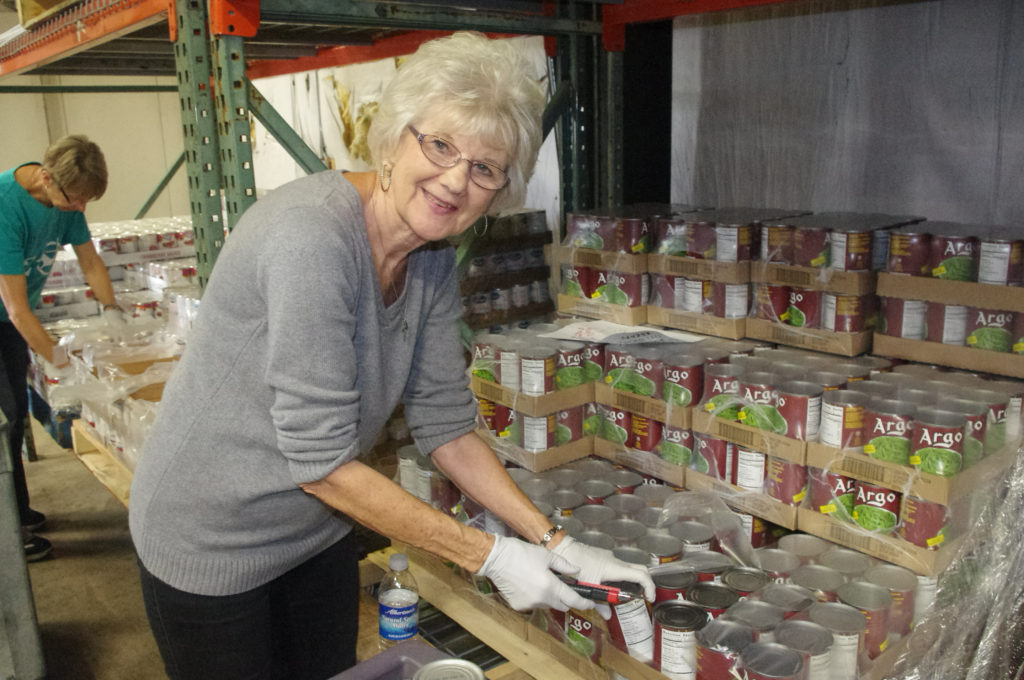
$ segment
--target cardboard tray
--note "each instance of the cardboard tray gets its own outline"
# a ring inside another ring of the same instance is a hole
[[[559,264],[571,264],[633,274],[649,272],[648,254],[633,254],[617,252],[559,246],[557,252]]]
[[[926,341],[901,338],[875,333],[872,352],[877,355],[948,366],[973,371],[977,371],[1019,378],[1024,378],[1024,355],[1020,355]]]
[[[592,401],[624,410],[646,417],[659,422],[681,428],[690,428],[692,407],[675,407],[662,400],[643,396],[614,388],[607,384],[599,382],[593,384],[593,390]]]
[[[797,529],[820,537],[838,544],[870,555],[885,561],[905,567],[918,574],[929,576],[937,576],[953,561],[966,537],[962,536],[936,550],[930,550],[918,547],[898,537],[875,534],[866,531],[854,524],[842,521],[806,508],[799,508],[797,520]]]
[[[528,451],[505,440],[495,437],[488,430],[478,429],[478,433],[501,458],[514,463],[533,472],[541,472],[589,455],[594,451],[594,436],[586,436],[576,441],[537,452]]]
[[[731,339],[739,339],[746,336],[749,319],[745,318],[729,319],[718,317],[708,314],[675,310],[651,305],[646,307],[648,323],[671,328]]]
[[[645,323],[647,319],[647,306],[625,307],[595,300],[591,300],[560,294],[557,298],[557,309],[559,313],[609,321],[625,325],[640,325]]]
[[[877,285],[877,296],[940,302],[947,304],[1024,312],[1024,287],[988,284],[884,273],[879,273]]]
[[[752,264],[748,261],[738,262],[728,262],[658,254],[650,254],[648,258],[649,272],[675,276],[681,276],[692,279],[707,280],[725,283],[742,284],[750,281]]]
[[[768,341],[814,351],[847,356],[857,356],[872,349],[872,332],[845,333],[814,329],[798,328],[762,319],[748,318],[746,322],[746,337]]]
[[[783,503],[763,493],[752,492],[690,469],[686,477],[686,487],[690,490],[714,493],[722,497],[731,507],[789,529],[796,529],[797,525],[798,508]]]
[[[633,449],[628,449],[622,445],[598,438],[593,441],[593,453],[603,458],[656,478],[680,488],[685,488],[687,468],[669,463],[661,459],[657,454]]]
[[[846,295],[862,295],[874,293],[876,288],[876,273],[869,271],[843,271],[826,268],[820,268],[758,262],[751,267],[751,280],[756,282],[790,286],[831,292]]]
[[[692,429],[696,432],[709,435],[735,443],[747,448],[800,464],[806,464],[808,442],[787,437],[740,423],[723,419],[705,411],[698,406],[693,408],[692,421]]]
[[[833,472],[876,484],[933,502],[948,506],[955,500],[989,486],[1016,461],[1019,439],[1006,444],[1002,450],[989,455],[971,467],[951,477],[944,477],[920,471],[913,467],[877,460],[863,453],[852,450],[843,450],[813,442],[807,444],[807,466],[826,469]]]
[[[564,409],[581,405],[594,401],[595,383],[586,383],[567,389],[536,396],[527,395],[494,382],[483,379],[477,376],[471,376],[471,389],[478,397],[501,404],[532,417],[546,416]]]

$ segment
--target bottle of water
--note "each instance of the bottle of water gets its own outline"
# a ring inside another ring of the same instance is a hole
[[[379,615],[379,644],[381,649],[389,648],[398,642],[412,638],[418,634],[418,607],[419,597],[417,585],[408,568],[408,558],[403,552],[390,555],[389,562],[390,571],[385,574],[380,583],[378,593]]]

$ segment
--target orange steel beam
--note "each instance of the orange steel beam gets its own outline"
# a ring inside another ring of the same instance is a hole
[[[25,42],[26,46],[5,59],[0,60],[0,77],[10,75],[64,58],[96,45],[155,22],[159,19],[174,15],[174,0],[126,0],[95,12],[88,11],[92,5],[99,7],[99,3],[85,3],[37,24],[25,35],[14,40]],[[69,21],[68,15],[75,16],[76,10],[80,12],[79,18]]]
[[[256,35],[260,24],[260,0],[209,0],[208,8],[211,34],[216,35],[232,35],[246,37],[252,37]]]
[[[793,0],[625,0],[620,4],[608,4],[603,6],[602,16],[604,48],[609,51],[623,51],[625,47],[625,29],[628,24],[668,19],[681,16],[792,1]]]

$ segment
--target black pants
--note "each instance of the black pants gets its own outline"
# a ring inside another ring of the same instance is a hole
[[[28,412],[27,374],[29,362],[29,357],[27,343],[11,322],[0,322],[0,409],[9,422],[9,436],[11,463],[17,503],[22,525],[26,520],[26,514],[29,508],[29,497],[22,455],[25,422]]]
[[[227,596],[203,596],[180,591],[155,578],[140,564],[143,595],[147,615],[170,680],[267,680],[272,679],[325,680],[355,664],[359,598],[358,554],[354,532],[320,554],[269,583],[248,592]]]

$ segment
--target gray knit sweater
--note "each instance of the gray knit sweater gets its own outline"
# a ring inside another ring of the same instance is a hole
[[[461,312],[452,248],[421,248],[410,255],[405,288],[397,302],[385,308],[369,248],[359,194],[340,172],[330,171],[293,181],[251,206],[226,242],[204,294],[199,315],[186,351],[166,387],[156,422],[139,457],[131,490],[130,529],[139,556],[150,573],[178,589],[205,595],[237,594],[266,583],[338,541],[352,526],[297,485],[321,479],[371,446],[400,399],[405,404],[405,418],[420,449],[426,453],[474,428],[475,406],[468,386],[456,322]]]

